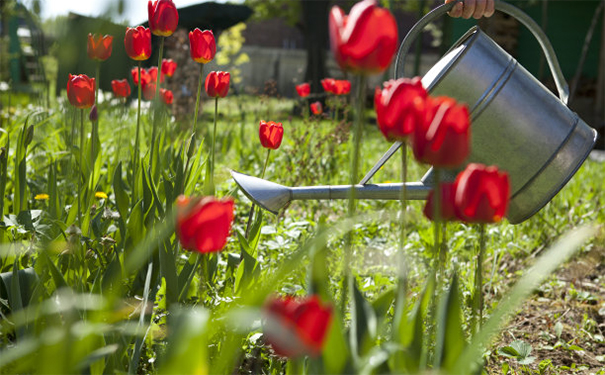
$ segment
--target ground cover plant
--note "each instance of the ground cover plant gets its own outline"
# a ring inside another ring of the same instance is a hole
[[[204,72],[204,64],[213,59],[217,48],[211,31],[190,32],[191,57],[200,65],[197,99],[189,120],[178,123],[169,111],[173,96],[161,86],[177,68],[160,54],[156,70],[143,70],[137,62],[149,58],[150,32],[167,39],[177,26],[178,15],[171,0],[149,2],[150,26],[125,29],[125,47],[133,61],[132,78],[134,86],[116,80],[114,92],[101,101],[93,78],[73,71],[65,95],[48,107],[10,91],[2,92],[0,178],[2,226],[0,230],[0,305],[1,332],[0,368],[3,373],[218,373],[443,373],[450,374],[495,373],[538,374],[605,373],[603,251],[605,247],[602,163],[588,159],[568,185],[533,218],[515,226],[503,219],[509,194],[506,171],[475,165],[466,168],[453,185],[438,183],[428,202],[400,200],[295,201],[275,216],[253,205],[231,178],[230,169],[290,186],[356,183],[394,141],[403,141],[401,151],[374,176],[375,182],[417,181],[431,165],[446,169],[463,162],[468,152],[468,135],[472,128],[466,107],[450,98],[432,98],[415,78],[391,81],[371,92],[374,107],[366,107],[365,77],[389,67],[398,37],[389,12],[367,0],[356,5],[359,18],[349,18],[337,7],[331,12],[331,36],[337,61],[352,79],[321,82],[328,98],[318,105],[306,86],[297,87],[298,100],[231,94],[228,72]],[[101,64],[112,57],[102,37],[91,35],[88,54]],[[380,35],[364,30],[370,21],[382,24]],[[347,38],[346,25],[364,38]],[[129,90],[134,104],[124,104]],[[200,106],[202,91],[206,91],[205,105]],[[366,48],[381,40],[381,48]]]

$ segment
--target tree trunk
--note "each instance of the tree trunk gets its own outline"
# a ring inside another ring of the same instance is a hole
[[[322,87],[319,81],[326,77],[326,68],[325,63],[327,46],[328,24],[328,16],[330,0],[301,0],[302,16],[302,26],[307,54],[307,63],[305,75],[305,81],[311,83],[311,89],[313,93],[318,93],[322,92]]]

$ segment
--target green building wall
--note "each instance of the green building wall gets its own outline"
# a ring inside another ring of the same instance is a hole
[[[545,31],[553,46],[565,77],[569,80],[574,76],[579,63],[583,45],[593,17],[599,4],[600,0],[549,0],[547,4],[547,23]],[[543,56],[539,45],[528,29],[521,25],[518,42],[516,59],[537,78],[542,79],[550,76],[547,65],[544,65],[542,76],[539,76],[540,62]],[[598,73],[599,55],[601,44],[603,15],[601,14],[590,44],[582,72],[583,77],[596,78]],[[507,2],[516,6],[533,18],[538,24],[542,25],[542,12],[544,1],[513,0]],[[476,24],[476,20],[455,19],[452,23],[452,40],[455,41],[471,27]]]

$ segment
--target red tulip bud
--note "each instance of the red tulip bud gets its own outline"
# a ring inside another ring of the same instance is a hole
[[[270,297],[263,309],[263,331],[267,342],[278,355],[290,358],[297,358],[307,355],[316,356],[321,353],[332,319],[332,308],[322,303],[317,295],[303,298],[287,297]]]
[[[148,59],[151,54],[151,32],[149,28],[144,28],[142,25],[135,28],[127,28],[125,34],[124,43],[126,52],[131,59],[139,61]]]
[[[376,88],[374,100],[378,126],[385,137],[390,141],[403,141],[413,132],[418,122],[424,121],[425,103],[428,94],[422,85],[419,77],[412,79],[407,79],[403,78],[396,80],[391,80],[383,84],[383,89]]]
[[[234,201],[231,199],[219,200],[213,197],[195,198],[191,198],[180,195],[177,200],[177,234],[181,244],[184,249],[197,251],[201,253],[217,252],[222,250],[226,244],[230,233],[232,223],[234,219]]]
[[[284,130],[283,129],[282,123],[278,123],[271,121],[267,122],[263,121],[260,121],[259,130],[259,136],[261,143],[263,147],[271,149],[278,149],[281,144]]]
[[[162,61],[161,70],[162,74],[168,76],[168,77],[172,77],[177,67],[177,63],[175,62],[171,59],[163,59]]]
[[[356,72],[375,73],[384,71],[390,64],[398,44],[398,33],[397,24],[392,14],[386,9],[378,7],[375,0],[364,0],[354,5],[349,15],[345,15],[341,8],[334,6],[329,15],[329,28],[331,48],[337,62],[343,70],[348,70]]]
[[[308,83],[301,83],[303,84],[296,85],[295,88],[299,96],[303,98],[309,96],[311,91],[310,84]]]
[[[205,88],[206,92],[209,97],[224,97],[228,94],[230,79],[230,73],[226,72],[218,71],[211,71],[207,76],[205,82]]]
[[[102,36],[104,35],[93,34],[88,33],[87,53],[89,58],[95,60],[99,61],[103,61],[107,60],[110,56],[112,52],[112,44],[113,36],[108,35]]]
[[[311,103],[310,106],[311,111],[314,115],[318,115],[322,114],[323,110],[322,103],[318,101],[317,102]]]
[[[199,63],[203,63],[204,64],[210,62],[214,57],[216,53],[216,43],[212,30],[206,30],[202,31],[198,28],[197,28],[189,32],[190,49],[190,53],[193,60]]]
[[[161,36],[169,36],[173,34],[177,27],[178,23],[178,12],[172,0],[163,0],[151,1],[148,2],[148,12],[149,28],[154,35]]]
[[[414,130],[412,144],[415,157],[418,161],[442,168],[450,168],[457,167],[465,161],[470,151],[470,120],[467,106],[458,104],[454,99],[447,97],[430,98],[426,99],[426,112],[424,120],[419,122]]]
[[[111,83],[113,92],[116,97],[129,97],[131,94],[131,88],[126,78],[121,80],[112,80]]]
[[[463,221],[471,223],[492,223],[499,222],[506,214],[510,197],[510,184],[508,174],[500,171],[494,166],[486,166],[481,164],[471,163],[461,172],[457,175],[456,182],[455,203],[457,216]]]
[[[90,78],[84,74],[78,75],[73,75],[69,74],[69,78],[67,84],[67,95],[70,102],[73,105],[77,108],[90,108],[95,102],[95,95],[96,87],[94,78]]]

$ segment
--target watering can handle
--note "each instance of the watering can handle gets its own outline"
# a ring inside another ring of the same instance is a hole
[[[566,105],[569,97],[569,90],[552,46],[543,30],[536,24],[534,20],[525,13],[516,7],[507,3],[500,1],[495,1],[495,9],[512,16],[528,28],[537,40],[542,48],[554,79],[560,99]],[[413,26],[405,37],[399,49],[395,63],[395,78],[402,77],[404,68],[405,56],[407,52],[425,27],[435,19],[444,15],[452,9],[454,5],[461,1],[457,1],[438,6],[423,17]]]

